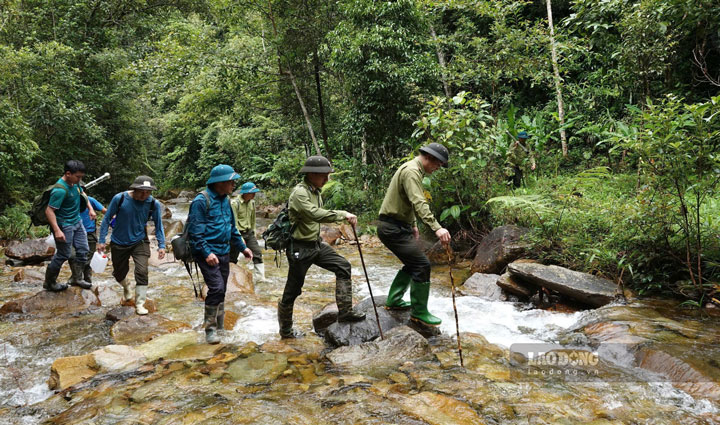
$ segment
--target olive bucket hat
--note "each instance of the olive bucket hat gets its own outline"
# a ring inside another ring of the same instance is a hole
[[[242,177],[238,174],[237,174],[231,166],[222,164],[216,166],[211,170],[210,177],[207,181],[205,185],[209,185],[213,183],[223,182],[227,181],[240,179]]]
[[[433,156],[441,162],[443,167],[447,168],[449,159],[449,152],[446,147],[439,143],[431,143],[419,149],[420,152]]]
[[[137,189],[140,190],[155,190],[157,189],[152,178],[148,176],[138,176],[130,186],[129,188],[133,190]]]
[[[311,156],[306,159],[304,166],[301,168],[300,173],[330,173],[334,172],[330,163],[328,159],[322,156]]]

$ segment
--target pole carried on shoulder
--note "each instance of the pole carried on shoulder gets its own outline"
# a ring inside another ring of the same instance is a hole
[[[360,243],[354,225],[351,225],[356,243],[358,249],[367,283],[376,318],[377,323],[380,335],[382,340],[384,340],[384,337],[380,322],[378,311],[375,303],[370,282],[364,260],[362,252]]]
[[[459,322],[457,309],[456,304],[456,300],[454,279],[452,271],[452,253],[451,248],[449,244],[447,244],[446,249],[448,256],[448,261],[452,292],[452,299],[456,325],[456,329],[458,349],[459,357],[461,366],[464,367],[463,355],[462,354],[461,340],[459,330]]]

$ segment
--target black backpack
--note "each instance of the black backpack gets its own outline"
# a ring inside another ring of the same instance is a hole
[[[192,282],[196,298],[198,297],[198,292],[191,271],[190,263],[194,262],[190,241],[189,228],[188,224],[189,220],[189,216],[184,225],[182,234],[174,238],[171,242],[172,249],[175,259],[183,262]],[[206,211],[210,209],[210,199],[208,193],[204,190],[200,193],[205,197],[206,205]],[[199,275],[197,269],[197,263],[195,266],[197,276],[199,281]]]
[[[277,254],[286,250],[289,248],[294,230],[296,226],[291,223],[289,215],[288,205],[286,202],[286,205],[261,236],[265,242],[266,248],[270,248],[276,251],[275,260],[277,266],[279,267],[278,255]]]
[[[69,193],[67,187],[60,183],[56,183],[50,186],[49,186],[40,194],[35,197],[32,202],[31,209],[27,212],[30,217],[32,226],[38,226],[49,225],[46,214],[46,210],[48,206],[50,195],[53,189],[58,188],[62,189],[66,192],[66,196]],[[81,196],[80,208],[80,212],[84,212],[87,207],[88,198],[84,191],[78,188],[78,190]]]

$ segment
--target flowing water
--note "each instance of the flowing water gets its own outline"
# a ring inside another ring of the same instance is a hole
[[[0,423],[225,423],[396,423],[400,424],[505,423],[720,423],[718,360],[719,320],[661,302],[638,301],[626,306],[607,306],[599,310],[564,313],[535,309],[529,304],[493,301],[470,296],[456,298],[466,369],[458,367],[453,308],[447,266],[434,267],[430,310],[443,320],[441,336],[430,339],[432,354],[388,368],[354,370],[334,367],[323,357],[328,348],[312,332],[312,315],[334,299],[333,276],[320,268],[311,267],[303,292],[296,304],[295,324],[309,335],[298,342],[278,340],[275,307],[284,285],[288,261],[283,258],[279,269],[273,263],[274,253],[265,250],[268,283],[255,283],[255,294],[229,296],[226,307],[240,316],[234,329],[225,336],[221,347],[199,344],[182,355],[150,362],[132,373],[102,374],[59,394],[47,387],[51,363],[59,357],[83,355],[113,343],[105,313],[115,305],[93,307],[80,313],[53,315],[7,315],[0,322]],[[572,379],[532,374],[513,361],[518,344],[560,343],[580,349],[599,351],[601,378]],[[168,261],[151,268],[149,297],[158,303],[158,314],[199,329],[203,304],[194,298],[190,279],[181,264]],[[380,245],[368,245],[362,249],[375,296],[386,293],[400,263]],[[41,284],[13,283],[11,268],[5,267],[0,278],[0,303],[28,296],[41,290]],[[696,365],[708,379],[694,379],[695,387],[683,387],[662,374],[677,359]],[[638,338],[672,357],[660,357],[661,366],[638,368],[637,350],[631,350],[623,338]],[[356,247],[346,244],[336,249],[352,262],[355,297],[359,300],[369,295]],[[93,281],[121,292],[107,270]],[[173,206],[175,218],[185,219],[187,205]],[[245,368],[260,369],[262,376],[248,377]],[[468,276],[467,270],[454,270],[457,281]]]

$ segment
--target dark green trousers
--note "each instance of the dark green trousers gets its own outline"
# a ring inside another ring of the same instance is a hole
[[[262,250],[256,238],[254,230],[247,230],[249,231],[240,232],[242,236],[247,247],[252,251],[253,255],[253,263],[258,264],[263,263],[262,254]],[[234,245],[231,245],[230,256],[230,262],[237,263],[239,258],[240,252]]]
[[[291,246],[286,253],[289,264],[289,271],[281,302],[286,305],[292,305],[297,297],[301,294],[307,272],[313,264],[336,274],[336,293],[346,294],[351,292],[351,264],[327,244],[319,241],[315,242],[292,241]]]
[[[123,280],[129,271],[129,261],[132,256],[134,264],[134,273],[136,285],[144,286],[148,286],[148,262],[150,255],[150,244],[148,240],[144,240],[134,245],[124,246],[111,244],[111,256],[113,268],[113,276],[119,282]]]
[[[430,282],[430,277],[431,265],[429,260],[422,250],[418,242],[415,238],[411,226],[398,221],[385,221],[381,218],[377,227],[378,236],[382,243],[392,252],[397,256],[404,265],[402,269],[405,273],[411,276],[413,281],[418,282]]]

